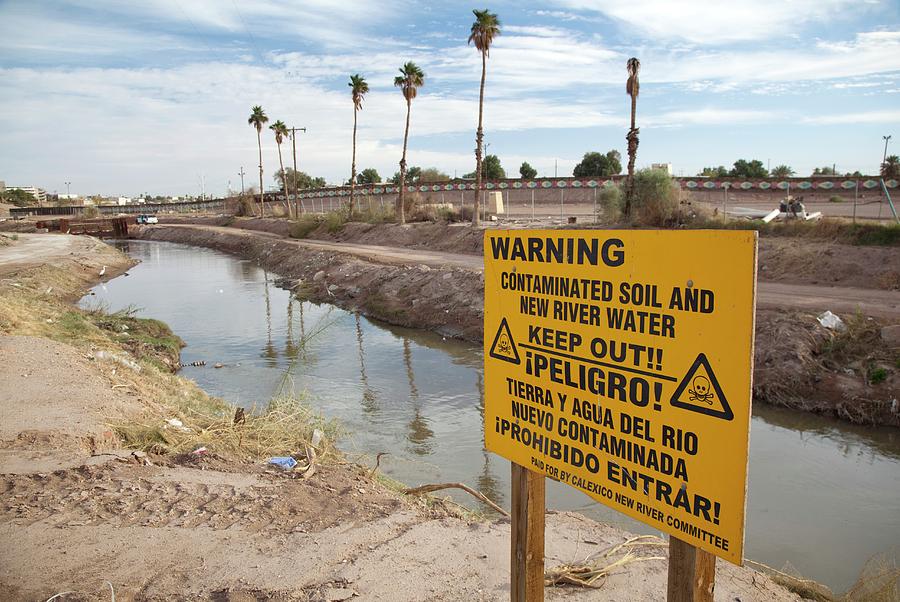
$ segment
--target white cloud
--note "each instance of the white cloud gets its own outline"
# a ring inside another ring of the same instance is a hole
[[[779,112],[752,110],[726,109],[715,107],[701,107],[697,109],[670,111],[648,116],[641,119],[642,127],[677,127],[689,125],[728,125],[769,123],[783,119],[783,115]]]
[[[632,0],[628,2],[617,0],[556,0],[562,7],[582,11],[600,13],[654,39],[685,39],[697,44],[707,45],[767,39],[782,35],[810,22],[825,22],[841,19],[845,10],[863,11],[854,0],[793,0],[789,2],[782,0],[730,0],[726,3],[719,0]]]
[[[861,124],[900,123],[900,110],[883,110],[879,111],[851,112],[836,114],[813,116],[804,117],[801,122],[805,124],[824,125]]]

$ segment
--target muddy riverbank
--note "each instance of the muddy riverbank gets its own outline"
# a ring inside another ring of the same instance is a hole
[[[425,329],[472,342],[482,342],[484,283],[472,254],[459,254],[460,260],[442,265],[439,260],[403,262],[394,256],[380,256],[377,250],[364,257],[336,250],[311,248],[273,233],[256,233],[245,229],[159,225],[140,229],[140,238],[204,246],[252,260],[285,279],[284,285],[295,290],[301,298],[330,303],[395,325]],[[754,397],[758,401],[830,415],[856,423],[900,426],[900,413],[894,400],[900,395],[900,378],[896,363],[896,342],[883,336],[898,319],[843,313],[848,328],[838,332],[822,327],[817,320],[818,311],[767,308],[757,310]],[[442,236],[434,229],[424,233],[425,238],[446,241],[436,245],[451,249],[472,244],[470,229],[440,226],[451,234]],[[878,290],[875,295],[894,295]]]

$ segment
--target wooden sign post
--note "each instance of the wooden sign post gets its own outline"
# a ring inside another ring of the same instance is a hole
[[[544,583],[545,477],[513,462],[511,468],[511,578],[510,585],[512,602],[542,602],[544,598]]]
[[[741,565],[743,554],[751,403],[757,245],[756,232],[714,231],[489,230],[485,232],[484,312],[485,404],[485,448],[512,461],[511,598],[514,602],[543,601],[544,491],[546,476],[581,491],[603,504],[671,535],[668,592],[669,602],[712,602],[716,557]]]
[[[712,602],[715,583],[715,570],[716,556],[699,549],[670,535],[667,595],[667,602]]]

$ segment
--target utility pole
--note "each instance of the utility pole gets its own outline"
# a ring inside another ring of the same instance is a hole
[[[295,216],[299,218],[299,195],[297,187],[297,171],[298,167],[297,163],[296,144],[296,132],[299,130],[305,132],[307,131],[306,127],[299,128],[294,127],[290,128],[292,141],[293,167],[294,172],[292,178],[292,182],[295,198],[294,197]],[[285,187],[288,185],[284,182]]]
[[[554,173],[554,177],[558,177],[558,159],[555,159]]]
[[[71,182],[70,181],[66,181],[65,184],[67,188],[67,201],[69,197],[70,195],[70,186]]]
[[[242,165],[238,174],[240,176],[241,180],[241,195],[243,198],[244,192],[244,176],[246,172],[245,173],[244,169]]]

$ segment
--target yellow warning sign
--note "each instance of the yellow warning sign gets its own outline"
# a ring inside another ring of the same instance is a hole
[[[532,470],[578,489],[604,504],[732,562],[742,563],[748,452],[756,270],[756,232],[713,231],[555,231],[518,230],[485,232],[485,438],[488,449]]]

